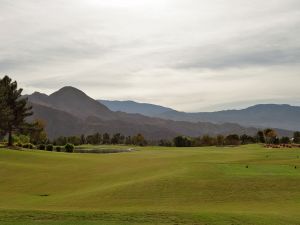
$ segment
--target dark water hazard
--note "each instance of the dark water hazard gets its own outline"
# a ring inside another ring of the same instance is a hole
[[[131,152],[135,150],[132,149],[75,149],[74,152],[77,153],[92,153],[103,154],[116,153]]]
[[[43,197],[48,197],[50,195],[48,194],[41,194],[38,196]]]

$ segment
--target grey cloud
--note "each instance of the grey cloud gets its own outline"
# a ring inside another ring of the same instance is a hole
[[[267,66],[273,66],[295,64],[300,64],[300,43],[298,40],[300,33],[300,19],[295,23],[289,24],[281,28],[279,27],[274,27],[263,30],[259,30],[253,33],[245,35],[246,34],[241,34],[237,37],[226,40],[219,43],[209,44],[206,46],[188,48],[172,54],[176,56],[174,67],[187,69],[190,68],[199,68],[220,69],[236,67]],[[279,33],[278,29],[282,29]]]
[[[300,52],[300,13],[298,0],[271,0],[267,1],[213,0],[209,1],[189,0],[115,0],[107,1],[55,0],[51,1],[23,0],[18,1],[0,0],[0,74],[10,74],[30,91],[36,89],[49,93],[65,85],[72,85],[82,89],[95,98],[120,99],[128,98],[160,104],[193,111],[201,109],[231,105],[240,105],[242,101],[249,102],[262,101],[261,96],[268,100],[280,93],[288,101],[295,99],[299,92],[291,83],[300,82],[299,72]],[[259,83],[265,82],[275,73],[274,88],[269,88],[270,92],[259,90],[251,96],[244,94],[245,90],[249,91]],[[280,89],[282,81],[281,77],[288,81],[284,89]]]
[[[267,50],[256,50],[240,52],[230,52],[228,53],[216,50],[216,54],[212,56],[210,55],[205,55],[198,57],[192,57],[195,59],[190,59],[190,61],[176,64],[175,67],[179,68],[190,69],[188,68],[216,69],[233,68],[240,67],[263,66],[276,66],[284,64],[299,64],[300,60],[300,48],[286,49],[284,51],[279,49]],[[201,55],[201,51],[197,54]]]

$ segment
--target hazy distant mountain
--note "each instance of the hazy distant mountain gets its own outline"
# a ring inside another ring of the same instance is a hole
[[[169,111],[173,109],[157,105],[145,103],[140,103],[133,101],[114,101],[104,100],[100,100],[98,101],[107,107],[112,111],[119,111],[129,113],[136,113],[144,115],[153,117],[164,113]]]
[[[177,135],[182,135],[197,136],[207,134],[211,135],[236,133],[239,134],[253,134],[257,132],[257,128],[246,128],[234,123],[215,124],[207,122],[200,122],[196,123],[181,121],[175,121],[158,118],[154,118],[139,114],[133,114],[121,112],[114,112],[110,110],[105,106],[97,101],[91,98],[81,91],[72,87],[66,87],[48,96],[40,93],[36,93],[27,96],[29,100],[34,107],[34,114],[32,118],[45,120],[47,124],[46,130],[50,138],[57,137],[61,135],[72,135],[89,134],[97,132],[122,133],[126,135],[133,135],[138,133],[142,133],[149,139],[153,139],[172,138]],[[292,133],[283,131],[284,135]]]
[[[177,121],[200,122],[225,123],[237,123],[244,126],[249,126],[261,128],[268,127],[291,130],[300,130],[300,107],[296,106],[272,104],[265,104],[257,105],[241,110],[230,110],[214,112],[207,112],[191,113],[179,112],[170,108],[163,107],[161,106],[135,102],[129,105],[127,101],[117,101],[109,102],[103,101],[103,104],[113,111],[120,111],[134,113],[139,113],[145,115],[166,119],[169,119]],[[150,112],[147,112],[148,108]]]
[[[215,112],[185,113],[184,112],[170,111],[161,114],[157,117],[180,121],[199,122],[199,121],[203,122],[224,123],[224,122],[237,123],[244,126],[265,127],[270,127],[291,130],[300,130],[300,107],[287,105],[265,104],[263,105],[256,105],[245,109],[239,110],[231,110]]]

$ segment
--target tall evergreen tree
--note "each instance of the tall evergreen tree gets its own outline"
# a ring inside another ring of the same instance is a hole
[[[7,76],[3,77],[5,78],[0,79],[0,96],[2,107],[0,114],[0,129],[4,134],[8,134],[8,144],[10,147],[13,143],[12,136],[13,132],[19,131],[25,123],[25,118],[32,115],[32,110],[31,112],[32,107],[28,106],[26,98],[22,98],[21,94],[24,89],[18,89],[17,81],[13,81]]]
[[[5,98],[5,87],[2,85],[0,85],[0,137],[4,137],[6,133],[7,121],[7,120],[11,114],[9,109],[6,103]]]
[[[265,143],[266,140],[265,139],[264,132],[262,131],[258,131],[256,135],[256,141],[259,143]]]
[[[80,137],[80,144],[82,145],[86,144],[86,138],[84,134],[83,133]]]
[[[297,132],[294,132],[293,138],[294,136],[294,142],[300,144],[300,132],[299,131],[295,131]]]
[[[98,131],[95,135],[94,133],[93,140],[94,138],[93,143],[93,144],[98,145],[100,145],[102,141],[102,136]]]
[[[104,133],[103,136],[102,140],[103,138],[102,143],[105,144],[110,144],[110,135],[108,133]]]

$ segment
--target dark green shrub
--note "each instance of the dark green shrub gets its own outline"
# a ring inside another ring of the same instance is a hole
[[[280,143],[283,144],[290,144],[291,142],[289,137],[283,137],[280,139]]]
[[[188,137],[182,136],[178,136],[174,138],[173,141],[175,146],[178,147],[191,147],[191,143],[192,145],[190,138]]]
[[[61,152],[61,148],[62,147],[58,146],[55,148],[57,152]]]
[[[44,144],[40,144],[38,147],[39,150],[45,150],[45,145]]]
[[[68,142],[65,146],[65,151],[70,153],[74,152],[74,145],[69,143]]]
[[[53,151],[53,145],[52,144],[48,144],[46,147],[46,150],[49,151]]]
[[[296,132],[294,132],[294,134],[293,139],[294,143],[300,144],[300,132],[298,131]]]
[[[25,145],[24,143],[22,147],[25,148],[29,148],[29,144],[27,142]]]
[[[236,134],[230,134],[232,135],[228,135],[225,139],[225,144],[228,145],[234,145],[232,146],[236,145],[240,145],[240,137]]]
[[[34,145],[30,143],[27,143],[20,146],[24,147],[22,148],[33,149],[34,147]]]
[[[18,147],[22,147],[24,146],[20,143],[17,143],[16,146]]]

